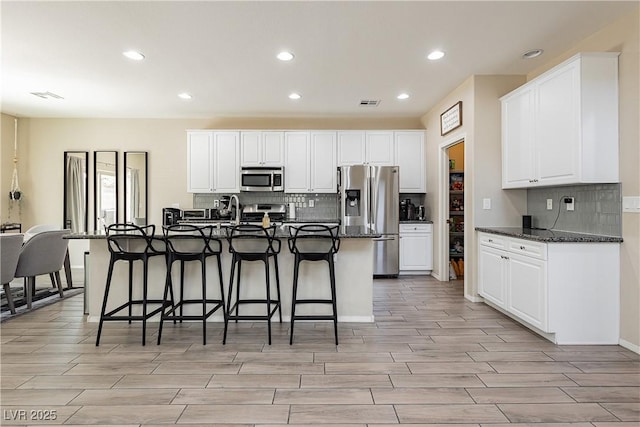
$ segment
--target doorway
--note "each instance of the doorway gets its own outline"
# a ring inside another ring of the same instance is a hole
[[[465,184],[464,139],[453,144],[446,149],[448,160],[448,188],[444,189],[444,193],[448,196],[446,202],[446,206],[448,206],[448,213],[446,221],[448,225],[448,244],[442,248],[448,251],[444,258],[448,258],[449,268],[449,280],[464,280],[464,260],[465,252],[464,248],[465,244],[464,234],[465,212],[465,196],[464,198]]]

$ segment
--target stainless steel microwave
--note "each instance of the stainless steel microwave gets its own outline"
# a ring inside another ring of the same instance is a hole
[[[243,167],[241,173],[241,191],[246,192],[275,192],[284,191],[284,187],[283,183],[284,177],[283,167]]]

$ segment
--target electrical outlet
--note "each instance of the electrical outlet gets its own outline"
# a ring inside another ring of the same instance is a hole
[[[553,199],[546,199],[546,209],[548,210],[552,210],[553,208]]]
[[[574,197],[566,197],[564,198],[564,202],[566,205],[566,210],[569,211],[574,211],[575,207],[574,202]]]
[[[313,199],[309,199],[308,203],[309,207],[310,208],[316,207],[315,206],[315,200]]]
[[[213,202],[214,209],[215,208],[219,208],[219,202],[221,202],[217,199],[216,198]]]

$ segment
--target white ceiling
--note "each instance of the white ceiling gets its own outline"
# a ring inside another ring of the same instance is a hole
[[[588,1],[434,2],[322,2],[150,2],[117,1],[99,2],[1,1],[1,50],[2,112],[27,117],[99,117],[208,118],[219,116],[419,117],[472,74],[525,74],[572,47],[575,43],[639,6],[637,1]],[[121,52],[131,49],[142,51],[147,59],[136,63],[123,57]],[[543,48],[546,54],[533,60],[521,60],[521,53],[534,48]],[[435,47],[447,52],[443,59],[434,63],[425,57]],[[274,57],[282,50],[292,50],[296,59],[285,64]],[[48,91],[63,96],[62,100],[42,99],[30,93]],[[359,107],[361,99],[381,100],[379,107]],[[178,92],[192,93],[193,99],[187,101],[177,98]],[[287,97],[290,92],[300,92],[302,98],[294,102]],[[395,99],[401,91],[412,96],[402,101]]]

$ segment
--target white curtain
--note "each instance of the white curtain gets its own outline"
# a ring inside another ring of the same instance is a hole
[[[130,171],[130,186],[129,203],[129,216],[131,222],[136,223],[137,218],[139,218],[140,204],[140,190],[139,173],[139,169],[133,169],[133,167]]]
[[[67,195],[68,199],[67,210],[67,217],[71,222],[70,226],[72,232],[76,233],[85,231],[85,214],[84,210],[85,204],[85,192],[82,159],[78,157],[69,156],[67,163]]]

